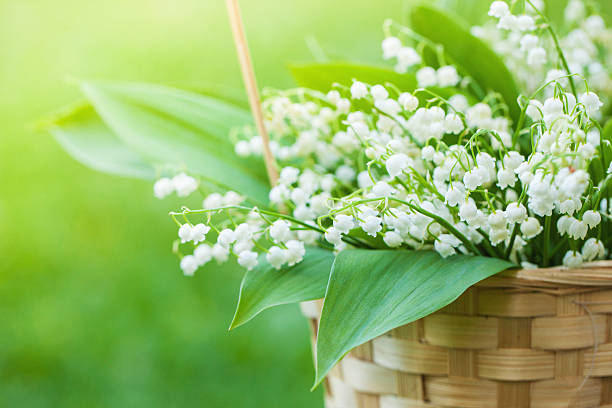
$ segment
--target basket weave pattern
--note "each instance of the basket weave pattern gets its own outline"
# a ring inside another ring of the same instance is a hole
[[[599,407],[612,408],[612,263],[608,261],[591,264],[579,270],[547,269],[513,271],[488,279],[469,289],[457,300],[439,312],[391,331],[351,351],[330,373],[326,380],[326,407],[331,408],[585,408]],[[315,334],[322,302],[316,301],[303,304],[301,309],[310,320]]]

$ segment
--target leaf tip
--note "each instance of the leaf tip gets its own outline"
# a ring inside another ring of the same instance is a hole
[[[228,328],[228,331],[231,331],[242,325],[250,320],[249,318],[245,319],[241,317],[240,299],[239,299],[237,307],[231,322]]]

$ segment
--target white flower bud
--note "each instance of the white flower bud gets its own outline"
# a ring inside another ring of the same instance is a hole
[[[329,102],[333,104],[337,104],[341,97],[340,93],[336,90],[332,90],[328,92],[326,96]]]
[[[174,185],[171,179],[167,178],[162,178],[155,182],[153,187],[154,191],[154,196],[159,199],[166,197],[174,191]]]
[[[465,201],[465,191],[459,187],[460,183],[454,183],[450,185],[445,195],[445,203],[450,206],[453,207],[457,206],[460,203]]]
[[[248,270],[250,270],[255,267],[258,263],[258,255],[256,252],[250,251],[244,251],[239,254],[238,259],[238,264],[247,269]]]
[[[411,94],[412,93],[408,93],[404,92],[406,93],[401,93],[398,99],[399,104],[407,111],[411,112],[417,109],[419,102],[418,98]]]
[[[571,251],[567,251],[563,259],[563,265],[569,268],[577,268],[583,265],[583,258],[580,252],[569,250]]]
[[[467,201],[463,202],[460,206],[459,211],[459,215],[461,220],[469,223],[471,221],[475,219],[478,215],[478,210],[475,203],[472,199],[468,199]]]
[[[526,52],[534,48],[538,45],[539,39],[538,37],[532,34],[526,34],[521,38],[520,43],[520,47],[521,51]]]
[[[342,114],[346,114],[349,112],[351,104],[349,100],[345,98],[341,98],[336,104],[336,108],[338,112]]]
[[[448,101],[453,108],[457,111],[461,112],[465,112],[468,109],[469,105],[467,99],[464,95],[460,94],[456,94],[452,96],[451,96]]]
[[[340,214],[335,217],[333,224],[334,228],[339,232],[343,234],[348,234],[350,230],[352,230],[355,226],[352,216],[347,215],[343,214]]]
[[[514,31],[518,30],[518,18],[515,16],[511,14],[507,14],[500,18],[496,28]]]
[[[397,64],[395,68],[396,72],[401,73],[405,73],[409,67],[421,63],[421,57],[413,47],[401,47],[397,54]]]
[[[252,250],[252,249],[254,245],[253,241],[249,240],[237,240],[234,244],[232,249],[233,249],[234,254],[239,255],[243,252]]]
[[[209,209],[218,208],[223,206],[224,200],[222,195],[218,193],[212,193],[205,198],[203,202],[203,206],[205,209]]]
[[[535,29],[535,23],[534,18],[528,15],[522,15],[517,17],[517,26],[520,31],[531,31]]]
[[[393,155],[387,159],[385,164],[388,172],[391,177],[396,177],[402,174],[403,170],[404,170],[409,166],[410,162],[410,158],[406,155],[402,153],[398,153]]]
[[[372,188],[372,193],[375,195],[379,197],[387,197],[391,195],[393,193],[394,189],[387,183],[383,181],[378,181]]]
[[[307,245],[312,245],[316,242],[320,235],[317,231],[307,230],[298,230],[297,233],[298,239],[305,243]]]
[[[325,239],[330,243],[334,245],[337,245],[341,243],[342,237],[340,231],[339,231],[333,227],[329,227],[326,231],[324,235]]]
[[[350,88],[351,96],[354,99],[359,99],[364,98],[368,95],[368,91],[367,86],[363,83],[358,81],[354,81]]]
[[[457,85],[460,80],[460,78],[455,67],[451,66],[443,66],[438,69],[436,73],[437,78],[437,82],[440,87],[449,87]]]
[[[416,75],[418,86],[424,88],[429,87],[436,86],[438,80],[436,70],[431,67],[427,66],[422,68],[417,71]]]
[[[517,202],[512,202],[507,205],[505,213],[506,218],[508,222],[512,224],[517,223],[521,223],[527,219],[527,211],[525,207],[521,204],[515,203]]]
[[[379,101],[384,100],[388,98],[389,94],[385,87],[381,85],[375,85],[371,87],[370,92],[375,101]]]
[[[455,236],[448,234],[440,234],[434,243],[434,248],[441,256],[445,258],[449,256],[454,255],[456,252],[454,248],[458,247],[461,243]]]
[[[172,181],[177,194],[180,197],[185,197],[189,195],[193,192],[198,188],[198,183],[196,179],[187,175],[185,173],[181,173],[173,178]]]
[[[569,236],[570,236],[575,239],[584,239],[586,236],[588,230],[588,226],[584,221],[580,220],[573,219],[573,222],[569,225],[568,232]]]
[[[280,204],[282,203],[289,198],[290,193],[288,188],[284,185],[280,184],[271,189],[269,194],[269,198],[272,203],[276,204]]]
[[[202,266],[209,262],[212,258],[212,249],[209,245],[205,244],[201,244],[194,250],[194,254],[193,254],[199,266]]]
[[[463,122],[460,117],[460,116],[455,113],[450,113],[445,116],[444,122],[444,131],[447,133],[458,134],[464,130],[464,126]]]
[[[584,261],[591,261],[605,257],[605,248],[602,242],[594,238],[589,238],[584,244],[582,250],[582,256]]]
[[[588,114],[591,115],[597,112],[603,104],[600,100],[598,96],[593,92],[587,92],[589,93],[584,93],[579,96],[579,100],[581,104],[583,104]]]
[[[423,159],[431,161],[434,157],[434,155],[436,152],[433,146],[429,145],[426,146],[425,145],[421,151],[421,155]]]
[[[228,248],[232,243],[236,241],[237,237],[234,231],[230,229],[223,229],[219,234],[217,238],[217,243],[222,246]]]
[[[530,67],[534,68],[538,68],[546,63],[546,50],[541,47],[536,47],[529,50],[527,57],[527,63]]]
[[[298,219],[298,220],[305,221],[313,220],[316,216],[314,212],[311,208],[304,204],[299,204],[295,209],[293,213],[294,217]]]
[[[360,224],[360,225],[364,232],[373,237],[376,237],[377,233],[382,230],[381,222],[382,224],[382,219],[373,215],[368,215]]]
[[[506,227],[507,222],[504,211],[499,210],[492,213],[488,216],[488,223],[492,230],[493,229],[502,229]]]
[[[218,263],[222,263],[227,261],[229,257],[229,248],[228,246],[224,246],[218,243],[214,245],[213,246],[211,252],[213,257]]]
[[[383,240],[387,246],[391,248],[395,248],[401,246],[403,240],[400,234],[394,231],[387,231],[384,235]]]
[[[303,189],[299,188],[296,188],[291,191],[290,197],[292,202],[293,202],[298,206],[304,204],[308,201],[308,195]]]
[[[181,243],[185,243],[191,240],[192,236],[192,226],[186,223],[182,225],[181,226],[178,231],[178,235],[181,240]]]
[[[303,242],[295,240],[291,240],[286,243],[287,250],[286,248],[285,253],[285,258],[289,266],[292,266],[299,262],[303,259],[305,252],[305,247]]]
[[[536,100],[530,100],[528,105],[526,109],[526,113],[528,117],[532,119],[532,121],[536,122],[542,119],[542,113],[543,107],[542,103]]]
[[[434,249],[444,258],[455,254],[456,252],[454,248],[450,245],[447,243],[441,241],[437,239],[434,243]]]
[[[383,40],[382,44],[383,56],[384,59],[389,59],[397,56],[402,47],[402,44],[400,39],[396,37],[388,37]]]
[[[284,167],[281,171],[279,177],[279,183],[283,184],[287,186],[288,186],[296,182],[297,182],[300,171],[296,168],[288,166],[289,167]]]
[[[285,242],[291,239],[292,235],[290,229],[290,223],[284,220],[276,220],[269,228],[270,235],[274,241],[279,242]]]
[[[252,154],[252,150],[249,142],[245,140],[241,140],[236,143],[236,144],[234,148],[236,154],[241,157],[247,157],[251,155]]]
[[[336,170],[336,177],[340,180],[345,183],[350,183],[355,179],[356,175],[356,174],[355,170],[351,167],[347,165],[341,165],[343,166],[339,166]]]
[[[497,18],[501,18],[509,14],[510,12],[508,4],[504,1],[494,1],[491,5],[488,12],[488,15]]]
[[[489,231],[489,236],[491,243],[491,244],[496,245],[504,241],[508,238],[509,234],[508,230],[506,228],[496,229],[494,228]]]
[[[238,225],[237,225],[234,231],[238,240],[243,241],[248,241],[252,239],[253,237],[252,229],[251,225],[250,225],[246,223],[242,223]]]
[[[521,224],[520,229],[525,239],[530,239],[540,234],[543,229],[539,222],[535,217],[529,217]]]
[[[478,167],[475,168],[465,173],[463,178],[463,182],[467,190],[474,190],[484,182],[482,177],[482,173]]]
[[[589,228],[593,228],[598,225],[601,221],[601,217],[600,213],[592,210],[587,210],[583,215],[583,221],[587,224]]]
[[[558,233],[562,236],[568,233],[569,229],[569,225],[570,226],[574,220],[574,219],[566,215],[563,215],[558,219],[557,224],[557,229]]]
[[[198,268],[198,263],[196,259],[193,255],[186,255],[181,259],[180,263],[180,267],[185,275],[188,276],[193,276],[195,272]]]
[[[286,261],[285,256],[285,251],[277,246],[270,247],[266,256],[266,260],[276,269],[280,269]]]
[[[513,170],[509,168],[500,168],[497,173],[497,177],[498,181],[497,184],[501,189],[505,189],[508,187],[513,187],[515,184],[517,179],[515,174]]]
[[[232,191],[227,191],[225,195],[223,197],[223,204],[226,206],[232,206],[241,204],[244,200],[245,199],[241,195],[236,192]]]
[[[199,223],[192,227],[191,232],[191,240],[196,244],[205,240],[206,236],[206,234],[210,231],[210,227],[202,223]]]

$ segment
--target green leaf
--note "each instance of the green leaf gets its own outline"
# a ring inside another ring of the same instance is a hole
[[[316,63],[294,64],[289,66],[292,74],[299,86],[325,92],[329,91],[335,82],[349,87],[355,79],[371,85],[391,83],[402,91],[411,92],[417,88],[417,82],[413,73],[400,74],[388,68],[347,62],[331,62],[329,63]],[[473,96],[453,87],[446,88],[430,87],[429,90],[445,99],[458,93],[464,94],[470,103],[474,102]],[[420,91],[417,95],[421,104],[425,104],[433,95]]]
[[[188,170],[221,187],[238,191],[256,203],[263,204],[267,202],[269,189],[264,167],[260,160],[243,159],[236,156],[232,145],[228,139],[229,132],[232,127],[251,123],[249,111],[222,100],[177,89],[150,84],[103,82],[83,82],[82,90],[109,128],[131,149],[143,155],[146,160],[167,163],[184,164]]]
[[[264,310],[274,306],[323,298],[334,256],[332,251],[314,247],[309,247],[302,262],[290,267],[286,267],[279,270],[274,268],[264,259],[260,259],[259,265],[246,273],[241,284],[239,298],[236,311],[230,329],[237,327],[247,322]]]
[[[338,83],[346,86],[350,86],[354,79],[370,84],[382,84],[389,82],[397,86],[400,90],[407,91],[411,91],[417,88],[417,82],[413,74],[400,74],[388,68],[349,62],[332,62],[328,63],[313,63],[291,64],[289,66],[290,71],[299,86],[326,92],[330,90],[333,83]]]
[[[357,250],[345,250],[338,254],[333,265],[325,297],[318,334],[317,353],[316,386],[320,383],[334,365],[353,348],[385,333],[394,328],[404,325],[428,315],[451,303],[472,285],[513,265],[501,259],[459,255],[443,258],[433,251],[373,250]]]
[[[445,53],[455,61],[463,71],[470,75],[485,90],[492,90],[500,93],[509,108],[511,116],[516,123],[521,112],[517,102],[519,91],[512,75],[502,60],[485,42],[471,34],[466,24],[458,16],[451,16],[437,9],[424,5],[419,5],[412,8],[410,15],[411,28],[417,33],[427,38],[435,43],[443,45]]]
[[[127,148],[120,140],[102,121],[90,105],[84,104],[56,118],[51,119],[48,125],[48,130],[66,151],[75,159],[85,165],[99,171],[111,174],[146,179],[151,179],[155,177],[155,170],[153,166],[145,161],[141,155]]]

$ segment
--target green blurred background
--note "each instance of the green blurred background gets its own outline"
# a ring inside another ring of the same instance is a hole
[[[154,200],[150,183],[99,174],[73,161],[49,135],[29,131],[27,127],[49,112],[78,98],[78,91],[66,78],[106,78],[190,85],[213,83],[243,89],[223,0],[108,0],[96,2],[69,0],[0,0],[0,407],[322,407],[322,391],[309,392],[313,376],[307,324],[294,306],[268,312],[233,333],[226,332],[235,306],[241,271],[233,265],[199,271],[194,278],[183,278],[169,246],[177,229],[166,214],[179,202]],[[304,39],[313,36],[331,57],[371,61],[378,60],[382,21],[389,16],[401,21],[406,0],[291,0],[242,1],[243,14],[260,85],[282,87],[291,85],[285,62],[313,59]],[[482,17],[487,1],[477,0],[461,11]]]

